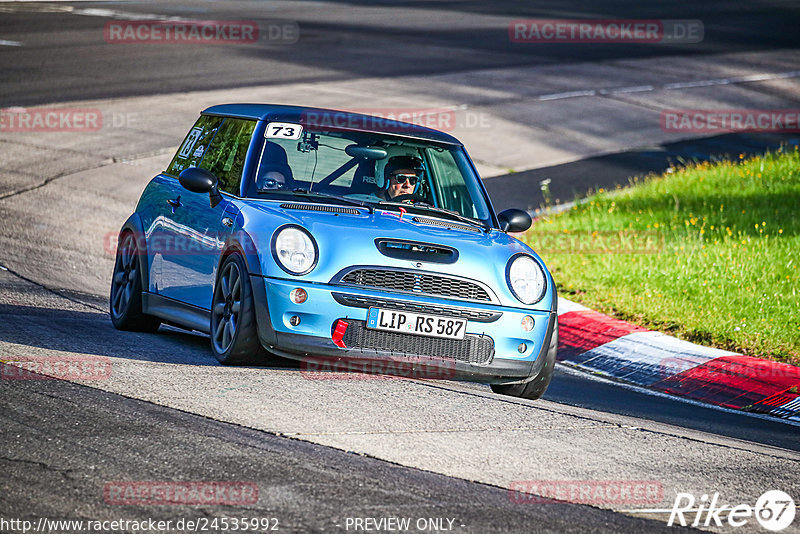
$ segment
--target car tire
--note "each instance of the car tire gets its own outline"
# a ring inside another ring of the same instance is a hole
[[[129,231],[121,234],[118,242],[109,300],[109,310],[112,323],[118,330],[149,332],[155,332],[159,327],[161,323],[160,319],[143,313],[142,309],[142,280],[141,273],[142,263],[135,235]]]
[[[245,262],[240,254],[232,253],[225,257],[218,272],[212,303],[210,330],[212,351],[219,362],[226,365],[245,365],[262,363],[265,358],[265,352],[259,341],[253,298],[253,292]]]
[[[538,399],[543,396],[551,380],[554,370],[557,355],[559,331],[558,318],[556,317],[553,331],[543,367],[539,372],[534,379],[522,384],[492,384],[491,387],[494,392],[500,394],[534,400]]]

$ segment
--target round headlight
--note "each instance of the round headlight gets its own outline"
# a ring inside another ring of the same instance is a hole
[[[315,242],[307,232],[298,227],[288,226],[278,231],[273,240],[273,254],[278,264],[290,274],[301,275],[308,273],[313,269],[317,261],[317,248]]]
[[[525,255],[517,255],[509,264],[507,268],[507,277],[509,286],[516,298],[525,304],[534,304],[543,298],[546,288],[546,278],[543,270],[539,263],[535,261],[532,257]]]

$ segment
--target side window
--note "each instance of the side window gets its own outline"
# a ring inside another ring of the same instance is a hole
[[[470,190],[463,177],[464,173],[458,163],[465,164],[454,159],[454,152],[445,150],[428,149],[426,152],[429,157],[433,172],[436,178],[436,186],[439,199],[442,207],[458,212],[468,217],[481,218],[486,218],[486,214],[476,212],[476,207],[473,199],[478,197],[476,192]]]
[[[247,152],[256,123],[252,120],[227,118],[211,141],[199,166],[213,173],[219,180],[219,189],[238,196],[242,173]]]
[[[217,132],[219,127],[222,123],[224,117],[208,116],[201,116],[189,132],[173,158],[166,172],[171,175],[178,176],[182,170],[191,167],[196,167],[203,158],[208,147]]]

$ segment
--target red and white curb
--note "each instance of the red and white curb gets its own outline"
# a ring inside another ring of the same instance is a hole
[[[767,414],[800,422],[800,367],[761,359],[713,348],[704,347],[610,317],[559,297],[559,343],[558,360],[578,368],[608,376],[615,379],[674,395],[729,408]]]

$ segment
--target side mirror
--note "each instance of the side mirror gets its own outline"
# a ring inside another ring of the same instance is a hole
[[[179,180],[182,186],[190,191],[197,193],[211,193],[217,186],[218,180],[214,174],[205,169],[194,167],[183,170],[179,175]]]
[[[221,196],[218,190],[218,179],[214,174],[205,169],[194,167],[183,170],[179,175],[179,181],[183,187],[192,192],[199,193],[208,193],[210,196],[210,204],[213,209],[221,200]]]
[[[513,208],[505,210],[498,214],[498,218],[500,225],[500,230],[504,232],[522,232],[531,227],[532,220],[529,214],[525,211]]]

